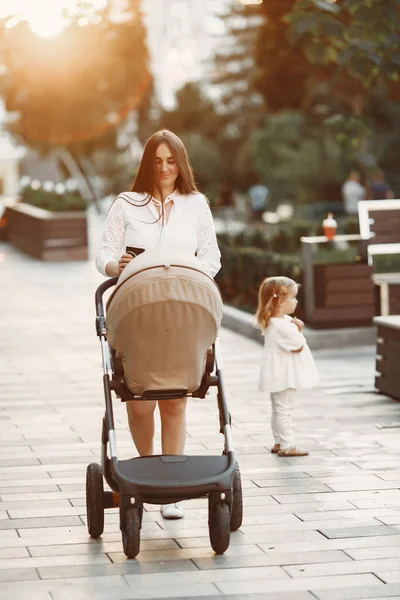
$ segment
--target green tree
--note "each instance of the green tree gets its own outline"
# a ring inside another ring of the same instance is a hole
[[[182,138],[186,146],[194,168],[199,186],[203,190],[213,198],[219,183],[229,171],[228,145],[226,135],[226,129],[228,121],[227,117],[218,113],[213,102],[202,93],[200,86],[196,83],[188,83],[179,90],[176,95],[176,107],[172,110],[161,110],[158,123],[159,128],[168,128]]]
[[[14,117],[10,124],[10,130],[20,141],[44,153],[54,151],[71,174],[82,177],[90,189],[92,180],[90,176],[93,154],[99,149],[116,150],[116,130],[139,105],[151,80],[147,65],[148,58],[145,42],[145,32],[141,17],[139,0],[129,0],[118,20],[114,19],[109,5],[103,11],[94,11],[86,2],[81,3],[80,11],[71,16],[68,26],[54,39],[42,39],[32,32],[25,21],[13,27],[7,27],[7,19],[0,24],[0,48],[4,68],[0,77],[0,87],[7,111]],[[83,27],[81,19],[85,14],[88,20]]]
[[[377,84],[398,78],[400,62],[400,0],[388,0],[383,3],[378,0],[340,0],[335,3],[325,0],[264,0],[262,9],[266,17],[259,31],[256,53],[256,62],[258,70],[257,86],[264,98],[267,109],[274,111],[289,109],[310,110],[319,102],[321,93],[325,101],[333,103],[332,110],[350,111],[359,115],[363,108],[363,101]]]
[[[219,46],[214,59],[213,81],[221,91],[221,111],[228,117],[233,136],[242,141],[261,121],[263,112],[262,98],[255,86],[255,77],[254,58],[256,41],[260,27],[264,20],[258,5],[244,5],[234,1],[227,13],[221,16],[224,22],[226,32]]]

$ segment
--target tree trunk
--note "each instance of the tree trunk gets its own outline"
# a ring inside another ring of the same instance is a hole
[[[101,214],[99,203],[99,198],[87,172],[83,167],[80,160],[66,147],[61,147],[54,150],[55,154],[64,165],[67,170],[74,179],[76,179],[79,191],[83,197],[94,203],[97,213]]]

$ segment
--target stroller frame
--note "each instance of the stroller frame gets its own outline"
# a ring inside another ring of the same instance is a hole
[[[231,429],[231,420],[225,396],[218,338],[207,354],[206,367],[200,387],[192,393],[182,389],[178,390],[146,391],[141,395],[135,395],[124,384],[122,363],[108,343],[103,298],[105,291],[117,284],[118,278],[114,277],[104,282],[97,289],[95,294],[96,314],[96,331],[101,343],[105,405],[105,413],[102,423],[101,446],[101,467],[96,463],[88,464],[86,482],[86,500],[89,534],[93,537],[100,537],[104,529],[104,509],[119,506],[120,522],[124,552],[128,558],[136,557],[140,549],[140,533],[144,503],[162,504],[175,502],[186,499],[208,496],[208,521],[211,546],[217,554],[222,554],[229,547],[230,533],[241,526],[243,512],[240,473],[234,451]],[[112,392],[123,401],[154,400],[165,401],[183,396],[204,398],[211,385],[217,387],[217,397],[220,431],[225,438],[222,456],[158,455],[140,457],[123,460],[118,459],[114,421]],[[103,491],[103,476],[112,491]]]

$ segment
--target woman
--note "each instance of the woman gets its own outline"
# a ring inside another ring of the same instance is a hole
[[[198,192],[185,147],[179,137],[167,130],[162,130],[150,137],[145,146],[141,162],[130,192],[120,194],[112,205],[107,216],[100,249],[96,257],[96,267],[104,276],[117,277],[134,257],[124,252],[126,245],[147,249],[161,246],[174,247],[195,253],[212,278],[220,270],[220,256],[211,212],[206,197]],[[162,454],[183,454],[186,434],[186,397],[177,400],[159,401],[159,407],[161,420]],[[154,420],[155,401],[133,401],[126,403],[130,430],[136,447],[141,456],[153,454]],[[181,518],[185,515],[178,504],[161,505],[161,512],[165,518]]]

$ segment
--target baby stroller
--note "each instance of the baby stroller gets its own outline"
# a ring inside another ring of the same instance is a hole
[[[238,529],[242,522],[242,494],[240,474],[233,447],[229,413],[225,397],[217,333],[222,317],[222,302],[218,286],[204,271],[202,264],[196,257],[164,248],[144,252],[129,263],[119,277],[110,279],[101,284],[96,291],[96,327],[102,349],[105,410],[102,426],[102,465],[93,462],[87,467],[86,496],[88,531],[94,539],[102,535],[104,527],[104,509],[119,506],[120,524],[124,552],[128,558],[136,558],[140,548],[140,533],[144,503],[165,504],[193,498],[208,496],[208,521],[211,546],[218,555],[224,553],[229,546],[230,532]],[[155,399],[162,401],[186,396],[204,398],[210,386],[216,386],[220,431],[224,436],[223,453],[217,456],[156,455],[118,460],[113,413],[112,392],[124,402]],[[103,293],[116,285],[107,303],[107,325],[104,312]],[[104,492],[103,476],[111,490]]]

